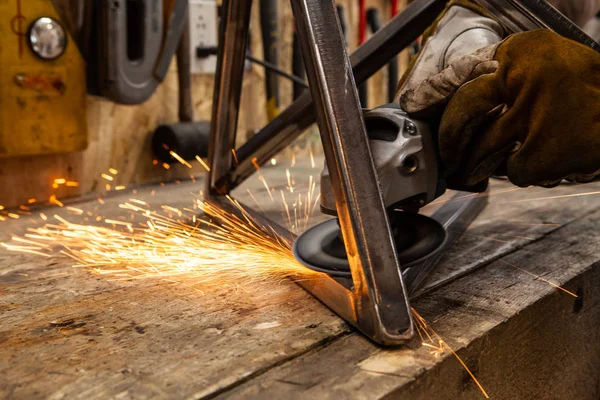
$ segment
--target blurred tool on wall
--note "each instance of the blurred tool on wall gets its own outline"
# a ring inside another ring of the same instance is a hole
[[[397,55],[388,64],[388,100],[390,103],[394,101],[395,94],[399,78],[399,60]],[[399,12],[399,7],[398,0],[390,0],[390,16],[392,20]]]
[[[208,140],[210,132],[210,121],[195,121],[192,93],[191,65],[192,59],[197,53],[191,49],[191,31],[190,12],[186,11],[183,21],[183,27],[178,46],[176,59],[177,63],[179,99],[179,123],[163,124],[156,129],[152,138],[152,146],[155,156],[162,162],[170,163],[180,162],[173,157],[173,152],[185,160],[192,160],[195,156],[206,157],[208,148]],[[194,18],[194,23],[202,23]],[[217,17],[215,8],[215,21]]]
[[[367,15],[366,0],[359,0],[359,16],[358,39],[358,46],[362,45],[365,41],[367,37]],[[368,108],[368,82],[365,82],[358,87],[358,92],[360,103],[363,108]]]
[[[7,156],[76,152],[87,148],[87,94],[102,96],[116,103],[133,105],[142,103],[149,99],[166,75],[175,52],[178,48],[178,60],[180,123],[160,127],[178,141],[194,136],[195,143],[208,138],[208,122],[193,123],[193,106],[191,95],[189,27],[188,21],[188,0],[26,0],[10,0],[0,3],[0,14],[12,17],[0,19],[0,28],[13,35],[2,35],[0,58],[0,109],[2,132],[0,136],[0,155]]]
[[[594,18],[587,23],[584,28],[587,34],[598,42],[600,42],[600,11],[599,11]]]
[[[294,29],[292,43],[292,74],[300,78],[305,79],[306,73],[301,52],[300,45],[297,35],[295,26],[294,24]],[[293,82],[293,100],[295,100],[301,96],[304,92],[306,90],[305,86],[297,82]],[[338,7],[338,13],[339,11],[339,5]]]
[[[278,51],[277,47],[278,31],[278,9],[277,4],[278,0],[260,0],[260,18],[262,39],[263,47],[264,61],[277,65],[278,63]],[[265,88],[267,99],[266,107],[267,115],[269,121],[276,117],[279,113],[280,102],[279,85],[279,76],[273,71],[268,68],[265,72]]]
[[[87,75],[90,83],[95,81],[96,85],[90,85],[96,93],[120,104],[140,104],[147,100],[164,79],[179,42],[187,14],[188,0],[162,1],[155,0],[95,0],[91,2],[93,14],[91,26],[95,27],[88,48],[97,50],[88,51],[88,65],[97,65],[97,75]],[[169,16],[165,24],[163,14],[163,5]]]
[[[390,103],[393,102],[398,82],[398,58],[394,57],[387,65],[388,76],[387,83],[387,99]],[[366,10],[366,17],[367,25],[372,33],[377,32],[382,26],[381,18],[379,10],[373,7]],[[368,101],[368,84],[361,85],[365,88],[364,98]],[[397,6],[392,1],[391,6],[391,12],[392,18],[395,14],[395,10]]]
[[[88,145],[85,67],[84,60],[67,26],[50,0],[8,0],[0,2],[0,27],[1,35],[0,44],[0,157],[74,152],[84,150]]]

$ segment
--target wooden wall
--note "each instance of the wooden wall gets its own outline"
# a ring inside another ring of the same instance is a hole
[[[150,146],[151,135],[157,124],[177,121],[177,76],[174,63],[166,79],[150,100],[139,106],[123,106],[92,96],[88,98],[89,147],[85,151],[78,153],[0,159],[0,177],[4,190],[0,191],[0,206],[9,207],[24,204],[32,197],[44,202],[54,193],[60,198],[105,190],[106,181],[99,176],[110,168],[118,170],[115,181],[111,182],[111,189],[118,185],[133,185],[148,182],[158,182],[184,178],[191,173],[202,174],[203,168],[195,162],[192,170],[180,165],[174,165],[168,171],[160,165],[153,165],[153,157]],[[263,85],[264,70],[260,67],[255,66],[245,76],[240,120],[239,141],[245,140],[249,133],[266,124],[265,97]],[[292,18],[289,0],[280,0],[280,50],[281,66],[290,71],[291,62]],[[212,80],[210,76],[195,76],[193,91],[197,119],[210,119],[212,91]],[[358,0],[342,0],[337,3],[346,6],[349,30],[349,44],[352,49],[356,46],[357,38]],[[384,102],[386,76],[383,71],[371,80],[371,104],[380,104]],[[254,28],[252,34],[252,52],[259,57],[263,57],[259,29]],[[389,17],[389,0],[369,0],[367,5],[379,7],[384,21]],[[283,106],[291,101],[292,85],[284,79],[280,79]],[[79,187],[65,187],[53,188],[52,183],[57,177],[80,182]],[[299,149],[305,149],[313,143],[318,152],[318,137],[314,131],[308,138],[300,142]],[[252,27],[259,27],[258,1],[254,1]]]

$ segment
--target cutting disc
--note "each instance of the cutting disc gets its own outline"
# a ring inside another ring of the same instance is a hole
[[[442,225],[432,218],[418,214],[400,211],[393,211],[389,214],[399,261],[402,268],[407,268],[425,260],[435,254],[442,248],[446,238],[446,232]],[[351,277],[350,269],[340,231],[337,219],[332,219],[315,226],[305,232],[294,242],[293,251],[295,258],[308,268],[335,276]]]

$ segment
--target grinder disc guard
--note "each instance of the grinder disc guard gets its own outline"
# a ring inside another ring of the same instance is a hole
[[[436,220],[419,214],[394,210],[389,213],[398,258],[402,268],[413,266],[423,261],[436,253],[442,248],[446,238],[446,231]],[[302,264],[311,269],[329,274],[333,276],[352,277],[345,249],[337,219],[332,219],[311,228],[301,235],[293,244],[293,252],[296,259]]]

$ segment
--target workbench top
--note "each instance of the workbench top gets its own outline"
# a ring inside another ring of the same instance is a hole
[[[112,280],[83,268],[72,268],[73,260],[59,256],[48,258],[0,249],[0,398],[99,399],[309,398],[356,399],[400,398],[405,399],[476,399],[485,397],[451,352],[437,353],[416,341],[399,349],[386,349],[373,344],[295,284],[286,281],[253,283],[240,287],[213,288],[200,292],[183,284],[154,279]],[[515,189],[505,181],[493,181],[488,206],[452,248],[411,305],[462,359],[493,399],[600,399],[600,194],[569,196],[600,191],[600,185],[564,185],[552,190],[537,188]],[[135,197],[156,206],[187,207],[204,184],[200,180],[138,189]],[[77,208],[113,219],[124,212],[117,206],[133,196],[129,189],[107,197],[101,206],[94,197],[71,202]],[[250,188],[268,213],[279,217],[279,207],[271,206],[261,182],[253,178],[235,193],[247,204],[252,204],[245,189]],[[0,223],[0,242],[42,224],[41,220],[25,217]],[[285,186],[284,169],[277,167],[262,170],[274,188]],[[74,218],[67,209],[55,207],[31,212]],[[298,167],[295,176],[318,176],[319,170]],[[551,284],[577,294],[577,298]]]

